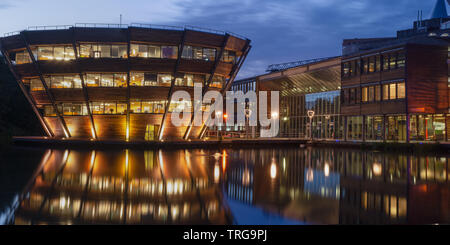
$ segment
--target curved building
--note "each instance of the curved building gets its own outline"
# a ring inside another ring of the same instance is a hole
[[[171,101],[173,93],[179,90],[188,91],[193,99],[194,83],[203,83],[203,94],[210,90],[216,90],[223,93],[228,90],[251,48],[249,40],[234,34],[191,27],[183,28],[140,24],[122,25],[110,25],[79,24],[72,26],[38,27],[19,32],[6,34],[0,41],[1,50],[6,58],[10,69],[49,137],[60,138],[133,141],[198,138],[203,127],[175,127],[171,122],[171,113],[180,108],[188,107],[193,111],[192,101]]]

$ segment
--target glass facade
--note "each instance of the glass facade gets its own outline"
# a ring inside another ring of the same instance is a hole
[[[281,111],[280,118],[280,137],[299,138],[330,139],[339,139],[343,137],[343,117],[340,116],[340,91],[331,91],[327,92],[293,96],[282,97],[280,107]],[[308,116],[308,111],[314,111],[315,113],[311,124],[310,119]]]

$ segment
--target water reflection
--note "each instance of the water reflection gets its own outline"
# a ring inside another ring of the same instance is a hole
[[[450,222],[450,191],[448,166],[449,158],[442,156],[419,156],[403,154],[389,154],[378,152],[365,152],[337,149],[288,149],[271,150],[252,149],[234,150],[161,150],[137,151],[133,150],[109,151],[49,150],[44,154],[35,175],[24,192],[12,222],[16,224],[429,224]]]

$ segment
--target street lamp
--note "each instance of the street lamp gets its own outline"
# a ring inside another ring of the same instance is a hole
[[[312,121],[315,115],[315,111],[312,110],[308,110],[307,114],[310,120],[310,138],[311,142],[313,140],[312,129]]]

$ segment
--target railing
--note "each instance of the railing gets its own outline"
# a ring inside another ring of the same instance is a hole
[[[118,24],[100,23],[77,23],[76,22],[75,27],[82,28],[125,28],[123,29],[128,28],[128,25],[124,24]]]
[[[181,31],[185,29],[183,27],[167,25],[159,25],[151,24],[137,23],[133,23],[129,25],[132,27],[145,28],[152,29],[169,30],[177,30]]]
[[[52,26],[32,26],[28,27],[28,30],[31,31],[50,30],[65,30],[70,28],[74,26],[71,25],[56,25]]]
[[[232,32],[226,31],[222,31],[213,29],[194,26],[188,25],[182,26],[160,25],[140,23],[122,24],[97,23],[77,23],[74,25],[64,25],[42,26],[31,26],[26,29],[29,31],[56,30],[66,30],[74,27],[79,28],[116,28],[125,29],[129,27],[133,27],[153,29],[168,30],[176,30],[178,31],[189,30],[202,32],[223,35],[227,33],[233,36],[246,40],[248,40],[246,37]],[[16,31],[12,32],[4,33],[4,37],[7,37],[20,34],[21,31]]]
[[[296,67],[307,65],[319,62],[326,60],[331,59],[338,57],[338,56],[334,57],[330,57],[313,59],[286,63],[269,65],[266,71],[267,72],[276,72],[285,70]]]

